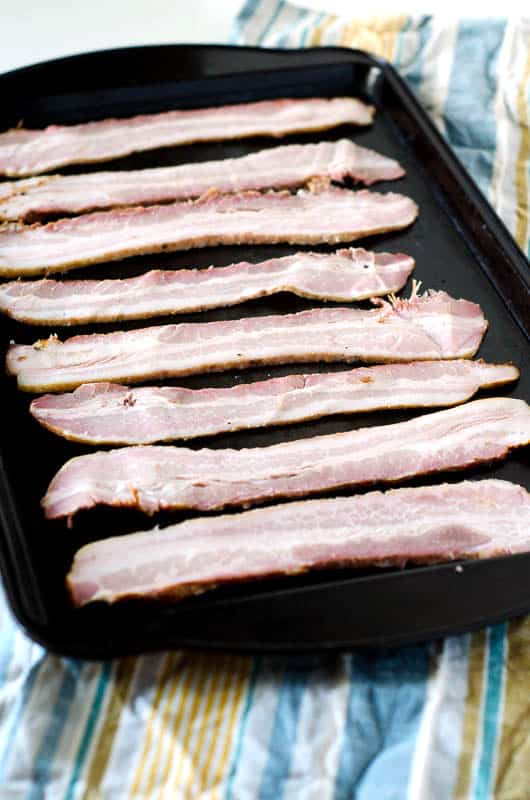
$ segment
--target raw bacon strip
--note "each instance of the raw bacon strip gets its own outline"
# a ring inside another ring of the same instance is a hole
[[[500,479],[373,492],[360,496],[303,501],[212,518],[198,518],[170,526],[97,541],[84,546],[76,554],[66,581],[74,604],[80,606],[99,600],[110,603],[127,598],[180,598],[205,592],[224,584],[281,575],[295,574],[321,568],[356,566],[403,566],[408,563],[428,563],[506,555],[530,550],[530,494],[522,487]]]
[[[144,387],[136,389],[108,383],[83,385],[70,394],[43,396],[33,401],[30,408],[32,415],[44,426],[67,439],[92,444],[142,444],[192,438],[245,429],[291,423],[331,415],[393,408],[447,406],[465,402],[482,387],[496,386],[517,380],[519,372],[514,366],[465,360],[461,361],[418,362],[355,369],[345,372],[290,376],[228,388],[194,390],[168,387]]]
[[[344,308],[314,309],[295,314],[246,318],[221,322],[172,324],[120,332],[72,337],[63,343],[54,336],[31,345],[10,345],[7,356],[7,372],[17,376],[19,389],[33,392],[66,390],[88,382],[131,382],[248,367],[252,365],[318,361],[340,361],[389,362],[470,357],[476,352],[488,325],[479,306],[465,300],[455,300],[444,292],[435,292],[408,300],[373,300],[378,308],[370,310]]]
[[[94,213],[41,226],[6,225],[0,229],[0,275],[6,277],[27,276],[54,271],[62,271],[89,264],[120,259],[127,256],[226,244],[260,244],[286,242],[292,244],[338,243],[381,232],[401,229],[411,224],[417,216],[417,205],[405,196],[394,194],[379,194],[364,190],[357,192],[334,187],[321,191],[300,191],[294,195],[286,191],[265,193],[249,192],[233,195],[223,195],[213,192],[197,201]]]
[[[13,129],[0,134],[0,174],[14,177],[39,174],[69,164],[104,162],[136,152],[197,142],[248,138],[255,136],[281,137],[292,133],[328,130],[344,124],[368,125],[373,121],[374,108],[354,98],[334,98],[282,99],[191,110],[175,111],[117,119],[109,119],[70,126],[53,125],[43,130]]]
[[[100,505],[136,508],[150,514],[163,510],[182,509],[213,510],[231,506],[247,506],[274,499],[306,496],[320,492],[375,483],[392,483],[416,476],[471,467],[506,457],[511,449],[530,444],[530,407],[522,400],[506,398],[488,398],[474,401],[458,407],[425,415],[405,422],[298,440],[260,448],[242,449],[195,450],[169,446],[147,446],[129,447],[77,457],[67,462],[53,479],[43,500],[46,518],[72,517],[78,511]]]
[[[291,145],[268,149],[239,158],[132,171],[118,171],[66,176],[48,176],[0,184],[0,220],[32,220],[51,215],[78,214],[92,210],[135,205],[150,205],[201,196],[213,187],[225,193],[256,189],[300,187],[314,179],[341,181],[348,177],[368,185],[381,180],[391,180],[404,176],[404,171],[396,161],[343,139],[337,142],[321,142],[317,144]]]
[[[396,292],[404,286],[414,266],[414,260],[403,254],[374,253],[352,248],[328,254],[300,253],[255,264],[241,263],[222,268],[204,270],[152,271],[135,278],[102,280],[58,281],[47,279],[26,282],[14,281],[0,285],[0,310],[16,319],[33,324],[68,325],[78,323],[124,320],[190,312],[238,304],[254,298],[289,291],[301,297],[348,302]]]

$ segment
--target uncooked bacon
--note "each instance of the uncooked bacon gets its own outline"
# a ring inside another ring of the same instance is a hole
[[[402,229],[413,223],[418,211],[416,204],[409,198],[396,194],[379,194],[365,190],[357,192],[334,187],[321,190],[301,191],[294,195],[287,191],[262,193],[248,192],[232,195],[223,195],[213,192],[196,201],[98,212],[43,225],[23,226],[8,224],[0,228],[0,275],[5,277],[28,276],[71,269],[85,265],[120,259],[128,256],[217,245],[286,243],[295,244],[341,243],[377,233]]]
[[[292,133],[321,131],[347,124],[366,126],[372,122],[375,109],[354,98],[332,98],[283,99],[190,110],[180,110],[120,119],[109,119],[70,126],[52,125],[43,130],[13,129],[0,134],[0,173],[11,177],[33,175],[71,164],[103,162],[136,152],[203,141],[239,139],[257,136],[281,137]]]
[[[351,248],[328,254],[300,253],[255,264],[241,263],[222,268],[204,270],[150,271],[138,277],[123,279],[64,281],[45,279],[37,281],[13,281],[0,285],[0,310],[18,320],[32,324],[68,325],[78,323],[126,320],[197,311],[234,305],[252,299],[285,291],[304,297],[347,302],[362,300],[395,292],[404,286],[414,266],[414,260],[403,254],[376,253]]]
[[[530,550],[530,493],[520,486],[499,479],[373,492],[360,496],[303,501],[212,518],[199,518],[164,528],[101,540],[85,545],[76,554],[66,582],[74,604],[78,607],[97,600],[110,603],[127,598],[181,598],[202,593],[224,584],[282,575],[297,574],[315,569],[360,566],[399,566],[506,555]]]
[[[280,425],[336,414],[346,414],[384,409],[448,406],[464,402],[481,388],[497,386],[517,380],[519,373],[515,366],[488,364],[482,361],[458,360],[384,365],[341,372],[289,376],[226,388],[191,389],[167,387],[149,387],[133,388],[107,383],[83,385],[70,394],[42,396],[33,401],[30,408],[32,414],[43,426],[68,439],[91,444],[142,444],[200,437],[252,428]]]
[[[248,506],[272,500],[307,496],[321,492],[376,483],[393,483],[417,476],[467,468],[507,457],[510,450],[530,444],[530,407],[522,400],[507,398],[487,398],[399,423],[292,441],[265,447],[238,450],[224,449],[193,450],[174,446],[146,446],[128,447],[81,456],[68,461],[53,479],[43,500],[46,518],[72,518],[78,511],[100,505],[135,508],[150,514],[164,510],[180,509],[215,510],[230,506]]]
[[[315,97],[303,99],[265,100],[257,103],[242,103],[214,108],[200,108],[187,111],[167,111],[160,114],[148,114],[120,119],[105,119],[98,122],[86,122],[79,125],[51,125],[43,130],[14,129],[0,134],[0,174],[11,176],[35,175],[70,164],[85,164],[104,161],[155,148],[228,139],[243,139],[253,136],[268,136],[281,137],[293,133],[328,130],[343,125],[370,125],[374,115],[374,108],[353,97],[336,97],[331,99]]]
[[[369,310],[344,308],[314,309],[294,314],[246,318],[219,322],[170,324],[128,331],[72,337],[62,342],[54,336],[31,345],[10,345],[7,356],[7,372],[17,376],[19,388],[33,392],[66,390],[90,382],[131,382],[262,365],[297,362],[336,361],[391,362],[471,357],[477,350],[488,325],[479,306],[466,300],[456,300],[443,292],[433,292],[410,300],[372,301],[379,307]]]
[[[78,214],[97,209],[164,203],[200,196],[213,188],[225,193],[253,190],[300,187],[312,180],[327,181],[343,181],[346,177],[367,185],[383,180],[393,180],[404,175],[404,171],[396,161],[343,139],[336,142],[322,142],[314,144],[280,146],[238,158],[131,171],[118,171],[66,176],[47,176],[0,184],[0,220],[28,221],[50,216]]]

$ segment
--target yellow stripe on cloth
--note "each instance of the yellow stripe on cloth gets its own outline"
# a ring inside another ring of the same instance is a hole
[[[161,727],[158,723],[158,713],[162,698],[168,685],[170,679],[180,658],[180,654],[170,654],[165,657],[165,662],[161,673],[153,702],[150,716],[147,728],[147,733],[139,765],[134,778],[131,790],[131,797],[137,796],[143,781],[144,772],[146,765],[155,731]]]
[[[318,25],[315,27],[308,40],[308,47],[314,47],[322,45],[326,31],[336,22],[337,18],[335,15],[329,15]]]
[[[84,800],[98,800],[101,796],[100,788],[110,757],[123,708],[126,704],[137,661],[135,658],[130,657],[121,660],[118,664],[114,678],[112,692],[93,752],[90,765],[87,771],[86,784],[87,788],[83,795]]]
[[[212,656],[204,654],[189,654],[181,657],[178,663],[170,655],[167,659],[154,698],[142,755],[131,789],[131,797],[141,797],[147,800],[180,797],[189,799],[214,797],[218,788],[226,783],[235,739],[236,722],[240,716],[243,697],[247,688],[253,659],[233,656]]]
[[[223,679],[217,708],[215,712],[215,719],[213,723],[212,735],[198,776],[198,785],[201,792],[208,788],[210,784],[209,777],[211,770],[213,756],[219,741],[219,735],[221,724],[225,717],[225,711],[233,681],[233,671],[229,668],[225,668],[223,675]]]
[[[194,767],[197,762],[198,740],[205,736],[211,709],[220,677],[220,671],[215,665],[214,658],[211,665],[204,664],[192,701],[188,718],[182,732],[182,738],[178,737],[179,726],[175,725],[174,730],[174,738],[178,753],[175,770],[171,782],[175,790],[169,795],[173,798],[180,787],[188,784],[193,777]],[[168,782],[172,761],[168,760],[164,774],[164,790]]]
[[[245,659],[242,665],[241,670],[236,673],[231,687],[233,693],[231,701],[231,709],[227,708],[228,722],[226,728],[225,738],[221,750],[217,766],[211,782],[214,788],[212,798],[220,798],[221,787],[228,776],[228,771],[231,753],[234,745],[236,722],[241,714],[243,697],[248,689],[248,685],[252,664],[251,659]]]
[[[503,719],[497,761],[497,774],[494,798],[522,798],[527,798],[530,794],[530,695],[529,691],[530,661],[530,617],[510,622],[507,639],[508,651],[506,662],[504,705]]]
[[[159,744],[153,760],[146,789],[145,796],[151,800],[154,796],[155,787],[159,789],[158,798],[163,793],[166,784],[175,751],[178,750],[181,727],[188,711],[192,717],[200,700],[202,690],[208,676],[208,671],[202,657],[193,655],[188,658],[181,672],[174,676],[164,711],[162,728],[160,732]],[[180,689],[177,707],[171,725],[169,725],[173,703],[177,688]],[[168,751],[165,761],[160,757],[166,743]],[[162,772],[159,780],[157,776],[161,766]]]
[[[193,798],[193,786],[195,781],[196,773],[201,766],[201,758],[208,733],[211,731],[211,717],[214,710],[215,703],[218,699],[218,694],[219,686],[223,684],[223,680],[227,672],[223,668],[223,659],[221,658],[215,665],[215,670],[209,687],[204,709],[198,732],[198,734],[193,751],[188,753],[191,763],[191,769],[184,787],[184,795]],[[174,783],[175,789],[179,789],[179,774],[177,773]]]
[[[362,49],[390,61],[394,59],[398,38],[408,19],[407,15],[396,15],[396,16],[353,19],[344,26],[340,35],[339,42],[340,46]]]
[[[525,67],[517,98],[517,109],[521,132],[520,146],[517,159],[516,172],[517,212],[516,237],[517,241],[521,248],[526,251],[528,236],[529,215],[528,202],[528,163],[530,156],[530,120],[528,106],[528,86],[530,79],[530,48],[529,48]]]
[[[461,748],[455,792],[455,800],[461,800],[468,796],[472,775],[474,758],[479,736],[483,696],[486,646],[486,631],[481,631],[472,637],[468,664],[468,686],[462,736]]]
[[[206,695],[202,713],[195,718],[190,718],[190,727],[187,746],[183,748],[186,761],[181,761],[173,780],[174,797],[181,786],[184,790],[183,797],[193,800],[198,797],[208,797],[217,785],[212,786],[214,756],[219,752],[217,770],[220,774],[216,781],[221,783],[228,773],[228,755],[232,741],[234,725],[230,723],[239,709],[240,702],[238,698],[246,684],[245,677],[249,674],[250,660],[234,657],[216,660],[213,676]],[[185,768],[188,772],[186,780]]]

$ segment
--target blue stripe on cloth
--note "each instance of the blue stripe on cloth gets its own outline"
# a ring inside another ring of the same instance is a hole
[[[239,730],[238,738],[229,772],[225,800],[231,800],[232,796],[233,786],[237,768],[240,761],[240,756],[250,710],[252,703],[257,680],[261,665],[261,658],[255,657],[248,685],[246,698]]]
[[[493,789],[492,785],[495,775],[494,765],[497,739],[500,733],[500,717],[502,705],[503,687],[503,674],[506,650],[506,640],[507,628],[506,624],[502,624],[488,629],[488,647],[486,689],[482,727],[481,746],[471,797],[481,800],[493,797]]]
[[[293,31],[301,22],[304,18],[307,12],[303,9],[292,9],[289,7],[291,14],[295,15],[293,20],[290,25],[285,23],[285,31],[277,39],[274,43],[274,47],[280,47],[282,48],[287,47],[289,38]]]
[[[355,654],[351,656],[351,679],[350,694],[335,784],[335,800],[349,800],[354,797],[358,800],[400,800],[406,796],[417,736],[425,700],[430,660],[428,644],[401,648],[391,652],[385,651],[368,654]]]
[[[240,43],[244,35],[244,28],[248,22],[254,15],[257,7],[260,0],[247,0],[235,19],[232,31],[229,37],[229,42],[235,44]]]
[[[278,0],[277,4],[272,14],[267,23],[262,30],[257,40],[256,45],[262,45],[277,19],[282,9],[285,4],[285,0]]]
[[[13,751],[13,741],[25,710],[29,702],[32,690],[46,657],[43,651],[39,659],[32,664],[25,676],[23,686],[12,711],[12,715],[9,723],[6,727],[3,750],[0,756],[0,786],[5,786],[5,772],[9,756]]]
[[[416,32],[418,36],[418,43],[415,56],[410,64],[403,65],[402,74],[405,78],[413,90],[417,92],[419,86],[423,77],[424,49],[431,35],[431,16],[424,16],[415,24]],[[402,54],[401,50],[402,46],[400,43],[399,57],[402,58]]]
[[[506,20],[496,19],[462,20],[459,25],[445,110],[446,136],[464,165],[484,192],[488,191],[492,176],[496,139],[496,125],[494,107],[497,86],[496,73],[498,56],[505,32]]]
[[[310,671],[305,665],[300,668],[293,666],[288,668],[285,672],[276,707],[275,716],[269,743],[269,754],[262,774],[260,788],[257,796],[259,800],[282,800],[286,782],[289,776],[290,768],[302,702]]]
[[[16,624],[3,596],[0,600],[2,606],[0,611],[2,622],[2,627],[0,633],[0,687],[4,688],[8,675],[9,666],[13,653],[15,640]]]
[[[108,684],[111,671],[111,664],[105,663],[101,670],[94,698],[90,712],[75,760],[74,767],[64,800],[72,800],[76,787],[92,738],[99,715]]]
[[[402,27],[398,35],[394,53],[394,57],[393,62],[397,69],[399,69],[401,63],[403,43],[404,34],[410,29],[412,20],[410,16],[408,16],[405,23]]]
[[[63,659],[64,673],[55,705],[50,715],[48,724],[35,757],[32,776],[32,786],[26,800],[44,800],[47,793],[47,785],[49,781],[53,760],[68,718],[70,707],[72,703],[78,683],[80,663],[69,659]]]

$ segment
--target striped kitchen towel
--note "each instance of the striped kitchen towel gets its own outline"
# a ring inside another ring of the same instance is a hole
[[[0,800],[115,799],[125,798],[267,800],[448,800],[452,798],[523,800],[530,797],[530,620],[517,620],[476,634],[448,638],[442,643],[371,652],[304,658],[248,658],[187,653],[168,653],[101,664],[55,657],[27,639],[0,596]],[[485,191],[523,249],[528,250],[530,20],[447,21],[431,17],[394,16],[377,19],[345,19],[309,11],[280,0],[250,0],[244,4],[234,27],[233,42],[280,47],[335,45],[359,47],[390,59],[404,75],[473,176]]]
[[[529,123],[530,17],[514,19],[455,20],[448,22],[447,18],[398,16],[347,20],[337,16],[305,10],[284,0],[247,0],[235,24],[232,39],[234,43],[272,47],[338,46],[360,48],[390,60],[410,85],[471,174],[486,194],[523,249],[527,252],[530,234],[528,210],[530,142]]]

